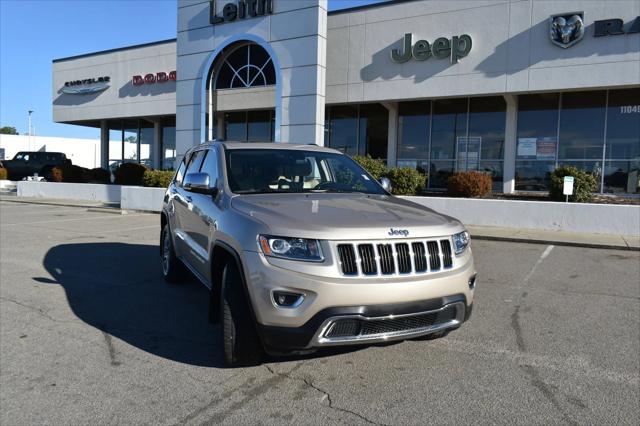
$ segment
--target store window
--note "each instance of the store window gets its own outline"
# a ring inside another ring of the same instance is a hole
[[[558,159],[562,160],[585,159],[593,159],[602,160],[604,140],[606,97],[606,91],[595,91],[591,92],[573,92],[563,93],[561,102]]]
[[[270,142],[274,140],[275,119],[273,110],[255,110],[251,111],[229,112],[224,114],[225,124],[225,139],[231,141],[266,142]]]
[[[417,167],[417,160],[428,160],[429,156],[429,130],[431,106],[431,101],[421,101],[419,102],[404,102],[399,104],[398,117],[398,142],[397,155],[399,159],[406,159],[407,163],[402,165]],[[414,160],[416,163],[409,163]]]
[[[109,136],[108,164],[110,169],[113,170],[121,164],[123,160],[123,152],[122,131],[121,124],[118,120],[118,122],[109,122]]]
[[[232,47],[228,54],[219,62],[214,89],[225,89],[242,88],[271,85],[275,84],[275,69],[271,58],[266,50],[260,46],[255,44],[246,44]]]
[[[374,158],[386,159],[388,142],[388,110],[380,104],[363,104],[361,105],[340,105],[327,107],[325,115],[325,144],[352,156],[358,155],[362,156],[369,155]]]
[[[144,165],[147,167],[152,168],[152,155],[154,144],[155,135],[154,132],[154,125],[151,123],[144,120],[140,120],[138,153],[139,163]]]
[[[171,117],[163,120],[162,125],[161,161],[162,163],[161,168],[164,170],[173,170],[175,164],[176,154],[176,130],[175,117]]]
[[[599,192],[637,193],[640,155],[640,88],[603,91],[571,92],[557,94],[523,95],[519,97],[516,179],[516,190],[547,190],[551,172],[560,165],[571,165],[593,174],[597,178]]]
[[[640,193],[640,178],[639,174],[640,164],[640,88],[635,89],[611,90],[609,94],[607,114],[606,157],[603,170],[603,192],[609,192]]]
[[[333,148],[352,156],[359,154],[358,149],[358,105],[340,105],[329,107],[329,118],[328,133],[329,139],[327,145]]]
[[[457,171],[481,170],[491,174],[494,181],[494,189],[501,189],[503,177],[503,158],[506,112],[506,104],[503,97],[490,97],[466,98],[436,100],[432,102],[405,102],[399,104],[397,165],[413,167],[429,175],[428,184],[431,189],[446,189],[448,177]]]
[[[555,168],[557,144],[560,94],[555,93],[548,94],[520,95],[518,102],[518,119],[515,177],[515,190],[539,191],[548,189],[551,173]]]

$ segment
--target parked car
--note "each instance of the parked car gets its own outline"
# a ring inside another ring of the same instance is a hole
[[[71,160],[67,159],[66,154],[59,152],[44,152],[22,151],[16,154],[12,160],[6,160],[2,162],[8,173],[8,179],[13,180],[20,180],[28,176],[32,176],[37,173],[38,175],[43,177],[47,180],[51,180],[51,172],[54,167],[67,164],[71,164]]]
[[[224,359],[230,365],[258,364],[264,351],[277,354],[314,350],[328,346],[362,344],[426,336],[441,337],[470,318],[476,278],[468,232],[458,220],[390,194],[389,181],[383,178],[379,183],[352,159],[336,150],[308,145],[209,142],[187,152],[166,192],[161,217],[160,251],[163,276],[170,282],[181,281],[188,269],[210,290],[210,320],[221,322]]]

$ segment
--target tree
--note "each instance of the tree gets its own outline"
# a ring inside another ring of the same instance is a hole
[[[18,135],[18,133],[15,127],[7,126],[5,126],[0,128],[0,134]]]

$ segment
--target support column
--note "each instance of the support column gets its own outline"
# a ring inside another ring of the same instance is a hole
[[[397,157],[396,159],[398,136],[397,132],[398,126],[398,102],[383,102],[382,104],[388,111],[388,135],[387,158],[387,166],[390,168],[396,166],[397,162]]]
[[[154,123],[154,135],[153,144],[151,148],[151,162],[152,168],[157,169],[162,169],[162,132],[162,126],[160,120],[156,120]]]
[[[217,131],[215,136],[217,139],[221,139],[225,140],[226,139],[225,130],[225,126],[224,113],[222,112],[216,112],[216,123]]]
[[[107,120],[101,120],[100,125],[100,152],[99,159],[100,167],[104,169],[109,169],[109,133],[108,124]]]
[[[505,136],[503,166],[503,193],[508,194],[515,192],[515,167],[517,144],[517,122],[518,100],[517,95],[503,95],[507,105],[506,114]]]

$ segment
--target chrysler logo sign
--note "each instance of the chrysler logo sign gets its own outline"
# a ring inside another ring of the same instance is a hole
[[[585,30],[583,21],[584,19],[584,12],[575,12],[573,13],[553,15],[549,18],[550,28],[549,35],[552,43],[563,48],[567,48],[577,43],[583,38]]]
[[[108,76],[102,76],[104,77],[99,77],[80,80],[67,81],[64,86],[61,90],[62,93],[69,94],[89,94],[99,92],[105,90],[109,87],[110,77]]]

